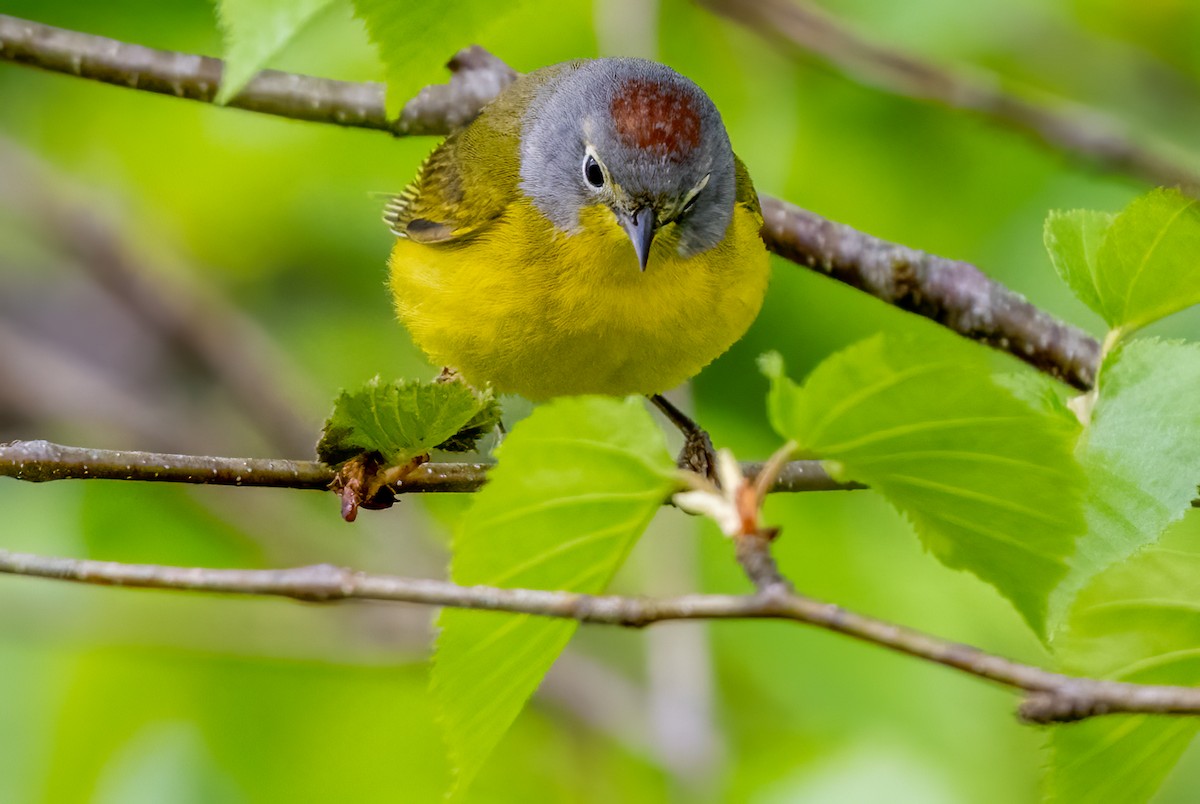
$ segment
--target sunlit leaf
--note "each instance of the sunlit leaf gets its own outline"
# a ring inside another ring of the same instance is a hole
[[[365,23],[368,33],[386,67],[387,107],[389,117],[395,116],[407,101],[426,85],[446,80],[445,65],[458,51],[475,43],[480,32],[514,7],[514,3],[495,4],[477,0],[465,0],[451,4],[423,2],[396,2],[392,0],[352,0],[356,13]]]
[[[947,337],[887,337],[879,335],[853,345],[820,364],[801,387],[783,375],[779,359],[763,361],[772,382],[769,403],[772,422],[779,433],[820,458],[839,476],[863,482],[886,497],[911,520],[926,546],[946,565],[971,571],[1008,597],[1035,630],[1042,634],[1048,596],[1067,571],[1067,559],[1082,528],[1083,475],[1072,455],[1076,430],[1062,415],[1022,401],[994,381],[979,349]]]
[[[1173,190],[1159,189],[1135,200],[1115,218],[1097,254],[1095,285],[1103,314],[1110,326],[1128,332],[1200,302],[1200,202]]]
[[[466,515],[454,541],[451,574],[455,583],[598,593],[604,589],[651,518],[677,484],[676,471],[663,437],[639,399],[619,400],[585,397],[552,401],[518,424],[499,449],[500,461]],[[447,608],[442,614],[431,683],[457,779],[456,790],[461,795],[573,634],[577,622]]]
[[[1143,684],[1200,685],[1200,554],[1200,528],[1184,526],[1168,534],[1159,545],[1150,546],[1136,556],[1097,575],[1075,601],[1062,634],[1055,640],[1055,654],[1064,672]],[[1145,801],[1153,794],[1200,728],[1197,718],[1118,715],[1055,727],[1050,734],[1050,761],[1048,767],[1048,791],[1054,800],[1074,804]]]
[[[1075,592],[1094,574],[1156,540],[1168,525],[1184,515],[1196,495],[1196,482],[1200,475],[1200,345],[1137,339],[1121,346],[1108,355],[1100,372],[1097,400],[1076,454],[1090,481],[1084,509],[1088,524],[1086,536],[1079,540],[1069,576],[1054,596],[1054,610],[1065,610]]]
[[[1045,246],[1059,275],[1071,288],[1079,299],[1096,312],[1105,317],[1105,310],[1096,291],[1096,268],[1099,250],[1116,215],[1088,210],[1067,211],[1052,211],[1045,222],[1044,235]]]
[[[434,448],[465,451],[472,447],[475,439],[491,430],[499,420],[499,409],[490,391],[479,392],[460,382],[431,382],[408,380],[385,383],[377,377],[356,392],[343,392],[336,401],[334,410],[326,423],[317,451],[321,461],[334,465],[363,452],[378,452],[388,464],[399,465]]]
[[[216,97],[216,103],[226,103],[245,87],[247,83],[307,25],[334,0],[216,0],[218,16],[225,40],[224,69],[220,87]]]

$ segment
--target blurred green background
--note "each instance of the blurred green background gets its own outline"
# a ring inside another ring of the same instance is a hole
[[[88,446],[304,459],[336,390],[372,377],[432,374],[393,319],[383,281],[388,242],[378,194],[402,189],[434,142],[262,117],[0,64],[0,439],[41,438]],[[431,611],[403,606],[314,604],[82,587],[3,577],[0,595],[0,802],[113,802],[438,801],[449,775],[424,687]],[[1016,802],[1037,800],[1042,733],[1016,723],[1011,693],[829,634],[772,623],[661,626],[644,632],[584,628],[472,789],[476,801]],[[972,262],[1046,309],[1096,332],[1098,322],[1056,279],[1041,244],[1041,223],[1049,208],[1118,209],[1143,188],[1125,178],[1102,175],[975,116],[887,96],[680,0],[528,1],[484,32],[467,32],[445,54],[476,40],[521,71],[579,56],[654,56],[695,79],[712,95],[759,189],[886,239]],[[185,565],[270,567],[327,561],[378,572],[435,577],[444,570],[446,533],[464,499],[408,500],[346,526],[331,495],[305,492],[69,482],[38,486],[0,479],[0,547],[39,553]],[[1186,0],[982,0],[978,2],[833,0],[824,6],[877,39],[939,62],[992,70],[1008,84],[1092,104],[1142,132],[1200,153],[1200,7]],[[924,554],[906,522],[870,492],[773,497],[767,515],[783,527],[778,559],[803,592],[1033,663],[1049,660],[1009,605],[976,579],[946,569]],[[798,377],[832,351],[876,330],[922,326],[912,316],[780,260],[763,314],[745,339],[693,382],[692,397],[701,423],[742,458],[763,458],[778,445],[765,422],[756,355],[778,348]],[[0,1],[0,12],[154,47],[220,55],[220,33],[204,0]],[[748,589],[723,538],[672,510],[661,513],[617,582],[619,590],[657,594]],[[272,66],[347,80],[378,80],[383,68],[347,3],[334,3]],[[1200,779],[1200,753],[1190,752],[1159,796],[1162,802],[1187,802]],[[1154,327],[1158,335],[1200,337],[1196,309]],[[206,348],[173,323],[183,319],[217,334]]]

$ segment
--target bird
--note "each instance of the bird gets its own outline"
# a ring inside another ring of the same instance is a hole
[[[747,170],[734,153],[717,107],[697,84],[664,65],[640,58],[583,59],[544,67],[517,78],[465,126],[450,134],[425,161],[412,185],[389,200],[383,217],[396,238],[389,259],[389,282],[398,316],[432,363],[446,367],[471,385],[521,395],[535,402],[566,395],[658,396],[697,374],[745,333],[763,304],[769,273],[759,202]]]

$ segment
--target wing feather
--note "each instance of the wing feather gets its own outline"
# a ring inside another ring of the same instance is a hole
[[[422,165],[414,182],[403,192],[390,198],[385,206],[384,221],[395,235],[423,243],[437,243],[460,240],[477,233],[501,216],[519,194],[520,132],[525,110],[546,77],[541,72],[520,78],[490,104],[466,127],[451,134],[430,155]]]

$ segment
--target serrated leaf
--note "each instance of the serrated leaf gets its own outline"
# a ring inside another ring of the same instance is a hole
[[[1041,372],[1024,370],[1017,372],[1006,372],[993,375],[993,380],[1003,388],[1035,409],[1061,420],[1064,426],[1077,434],[1082,428],[1075,413],[1071,411],[1068,402],[1076,393],[1061,382]]]
[[[1081,509],[1084,476],[1072,456],[1076,429],[1061,414],[1021,401],[994,382],[978,347],[935,336],[896,338],[879,335],[857,343],[819,364],[801,388],[779,373],[771,374],[770,417],[777,431],[828,462],[839,476],[867,483],[910,518],[925,545],[947,566],[969,570],[1005,595],[1039,634],[1043,634],[1048,595],[1065,574],[1076,536],[1083,528]]]
[[[500,461],[464,518],[454,540],[451,576],[457,584],[564,590],[590,594],[602,592],[660,505],[677,486],[676,470],[662,435],[639,399],[563,398],[540,408],[516,426],[499,449]],[[575,621],[449,609],[442,611],[431,683],[452,761],[457,771],[455,792],[461,795],[577,628]]]
[[[1054,596],[1053,610],[1065,611],[1075,593],[1097,572],[1157,540],[1162,532],[1188,510],[1196,494],[1196,480],[1200,475],[1200,345],[1152,340],[1133,340],[1108,354],[1101,369],[1097,397],[1090,420],[1076,454],[1089,479],[1085,508],[1088,532],[1078,542],[1069,575]]]
[[[496,4],[478,0],[462,0],[451,5],[426,2],[399,3],[394,0],[353,0],[356,15],[364,21],[370,40],[375,44],[386,67],[386,105],[389,118],[397,116],[403,105],[425,86],[445,79],[445,65],[456,52],[472,44],[481,32],[515,7],[515,3]]]
[[[493,431],[501,420],[501,410],[493,395],[489,392],[483,399],[483,403],[478,412],[459,429],[455,434],[445,441],[437,445],[436,449],[448,452],[470,452],[475,448],[478,441]]]
[[[1195,686],[1200,683],[1200,593],[1200,528],[1182,528],[1168,534],[1161,544],[1149,547],[1128,561],[1098,574],[1079,596],[1071,610],[1063,634],[1056,638],[1055,655],[1063,672],[1137,683]],[[1047,791],[1051,799],[1074,804],[1146,801],[1157,789],[1200,728],[1198,718],[1115,715],[1055,727],[1051,733]]]
[[[216,0],[217,12],[225,43],[224,61],[225,65],[215,103],[225,104],[245,87],[247,83],[307,25],[322,11],[332,4],[333,0]]]
[[[1086,210],[1052,211],[1047,218],[1044,229],[1044,243],[1058,274],[1069,286],[1080,300],[1095,312],[1105,317],[1105,311],[1096,290],[1096,268],[1099,250],[1110,227],[1116,216],[1109,213]]]
[[[1104,317],[1110,326],[1127,333],[1156,320],[1200,302],[1200,202],[1173,190],[1159,189],[1136,199],[1119,214],[1112,224],[1097,254],[1095,286]]]
[[[434,382],[407,380],[385,383],[376,377],[355,393],[343,391],[336,401],[334,411],[326,422],[317,450],[319,459],[333,466],[363,452],[378,452],[389,465],[400,465],[417,456],[446,445],[447,449],[464,451],[473,445],[472,434],[481,435],[495,426],[499,419],[499,411],[491,391],[477,392],[462,382]]]

